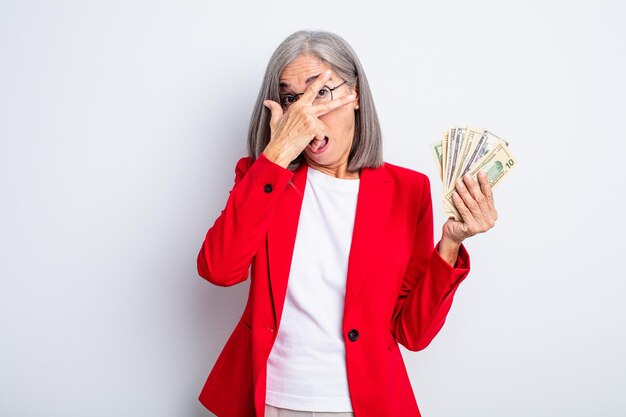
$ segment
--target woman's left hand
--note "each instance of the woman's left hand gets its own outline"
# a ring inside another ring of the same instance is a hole
[[[470,176],[466,175],[455,184],[456,191],[452,197],[454,203],[462,218],[461,221],[457,221],[452,218],[448,219],[443,227],[443,233],[442,240],[448,239],[457,244],[460,245],[463,240],[476,234],[485,232],[493,227],[498,216],[494,203],[493,194],[486,175],[481,170],[478,174],[478,182]]]
[[[498,216],[494,205],[493,194],[486,175],[481,170],[478,174],[478,182],[470,176],[465,176],[455,184],[456,191],[452,196],[453,201],[462,218],[460,222],[452,218],[448,219],[443,226],[443,233],[438,249],[439,253],[444,260],[454,267],[457,261],[459,250],[463,240],[476,234],[485,232],[493,227]]]

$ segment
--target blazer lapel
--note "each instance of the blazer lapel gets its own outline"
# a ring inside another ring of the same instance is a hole
[[[344,312],[348,310],[356,299],[361,286],[369,276],[371,269],[371,263],[377,260],[381,252],[379,249],[383,243],[383,234],[391,208],[393,192],[393,181],[384,166],[379,168],[364,168],[361,172],[354,227],[348,263],[347,280],[344,307]]]
[[[303,162],[295,171],[291,181],[287,186],[281,197],[274,215],[274,220],[268,231],[267,242],[267,247],[269,270],[269,277],[275,325],[278,327],[283,308],[294,247],[297,229],[306,183],[308,165]]]
[[[369,262],[376,258],[390,210],[393,190],[391,178],[385,168],[363,168],[361,171],[354,226],[349,257],[344,310],[350,307],[368,274]],[[278,327],[283,310],[298,224],[306,183],[308,168],[307,163],[302,163],[294,172],[292,180],[282,195],[275,213],[273,222],[268,232],[267,247],[269,270],[269,278],[271,290],[275,323]]]

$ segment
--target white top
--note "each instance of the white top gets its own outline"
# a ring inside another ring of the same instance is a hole
[[[348,387],[345,354],[345,345],[342,328],[348,260],[352,237],[360,179],[338,179],[308,166],[307,179],[297,231],[286,296],[281,321],[273,347],[268,357],[266,403],[277,407],[308,411],[331,412],[353,412]]]

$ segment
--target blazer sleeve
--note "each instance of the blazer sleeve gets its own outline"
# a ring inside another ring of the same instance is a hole
[[[293,176],[293,172],[269,160],[262,152],[254,162],[251,157],[243,157],[236,163],[234,185],[230,191],[225,207],[207,232],[197,258],[197,267],[199,275],[215,285],[222,286],[231,286],[246,280],[252,259],[264,240],[280,196]]]
[[[454,268],[440,256],[438,250],[439,242],[433,250],[433,217],[430,184],[427,176],[421,175],[422,182],[421,187],[422,191],[420,200],[411,256],[394,310],[392,318],[392,331],[397,341],[411,351],[421,350],[428,346],[441,329],[452,304],[454,294],[460,284],[468,275],[470,267],[469,255],[462,244],[456,264]]]

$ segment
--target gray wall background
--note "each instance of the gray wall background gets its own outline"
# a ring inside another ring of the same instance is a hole
[[[216,288],[196,275],[196,256],[205,234],[225,204],[234,178],[234,164],[244,153],[248,119],[270,54],[285,37],[300,28],[333,30],[349,41],[359,55],[371,85],[383,127],[386,161],[425,172],[432,180],[437,237],[444,219],[439,201],[441,188],[428,147],[449,125],[481,125],[508,139],[520,165],[495,193],[500,218],[495,229],[466,241],[474,268],[457,293],[445,327],[428,348],[415,354],[401,347],[420,408],[427,417],[622,416],[626,414],[625,314],[624,236],[624,125],[626,6],[620,1],[287,2],[131,1],[0,1],[0,416],[210,416],[197,400],[200,388],[245,305],[249,281],[231,288]]]

